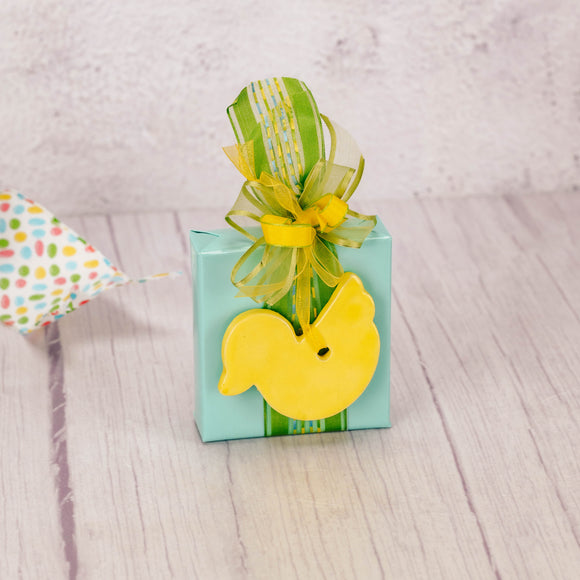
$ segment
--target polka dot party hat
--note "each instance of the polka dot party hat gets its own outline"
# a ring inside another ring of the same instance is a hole
[[[13,327],[23,334],[45,326],[84,305],[105,290],[134,281],[114,266],[107,258],[42,206],[16,192],[0,192],[0,320],[4,325]],[[167,276],[170,274],[159,274],[139,281]]]

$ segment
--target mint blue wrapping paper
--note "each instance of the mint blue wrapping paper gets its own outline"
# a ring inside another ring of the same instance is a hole
[[[259,307],[252,299],[236,296],[238,290],[230,283],[230,274],[236,262],[251,243],[235,230],[225,229],[208,232],[190,231],[194,296],[195,399],[195,418],[203,442],[264,436],[264,401],[255,387],[237,396],[224,396],[218,390],[217,386],[222,371],[221,344],[226,329],[235,316],[247,310]],[[379,361],[373,379],[365,391],[348,409],[348,430],[386,427],[390,427],[390,369],[391,237],[380,220],[360,249],[338,247],[338,256],[345,271],[356,272],[375,302],[375,322],[381,338]]]

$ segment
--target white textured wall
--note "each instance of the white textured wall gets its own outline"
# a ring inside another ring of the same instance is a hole
[[[221,146],[234,142],[224,109],[250,80],[281,74],[301,77],[312,89],[321,109],[354,134],[367,158],[367,172],[357,196],[369,201],[377,197],[519,194],[579,189],[580,183],[580,2],[576,0],[303,0],[288,2],[170,0],[0,0],[0,187],[15,187],[62,213],[125,211],[163,207],[225,206],[234,199],[242,180],[221,152]]]

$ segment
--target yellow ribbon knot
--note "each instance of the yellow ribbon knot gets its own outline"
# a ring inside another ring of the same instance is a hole
[[[344,222],[348,209],[348,204],[332,194],[327,194],[309,208],[300,213],[298,219],[294,220],[290,218],[276,215],[268,214],[261,217],[260,222],[266,244],[274,246],[299,248],[311,246],[317,234],[317,230],[322,233],[330,231]]]
[[[294,222],[289,218],[268,214],[261,217],[260,221],[264,237],[265,243],[272,246],[301,248],[311,246],[316,236],[316,232],[314,228],[307,224]]]

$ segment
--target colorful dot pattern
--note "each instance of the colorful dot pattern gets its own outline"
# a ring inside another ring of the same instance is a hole
[[[119,270],[102,254],[43,207],[19,193],[8,191],[0,192],[0,320],[4,325],[13,327],[23,334],[48,325],[87,303],[105,290],[132,282],[128,276]],[[162,274],[153,277],[163,277],[169,274]],[[142,278],[139,283],[150,278]]]

